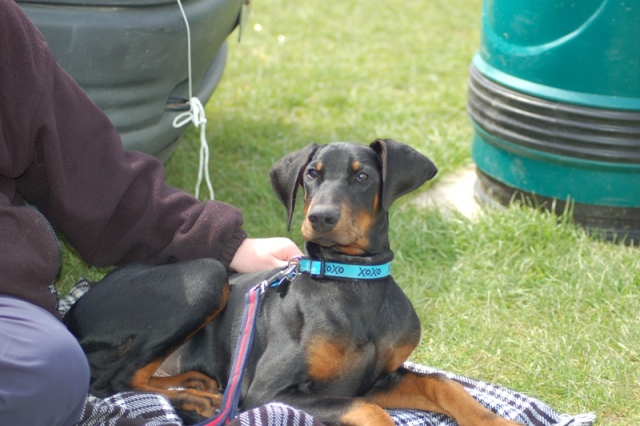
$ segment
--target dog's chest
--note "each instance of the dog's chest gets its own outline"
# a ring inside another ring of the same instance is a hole
[[[326,383],[349,378],[351,383],[363,383],[369,378],[377,377],[381,374],[396,370],[408,357],[415,347],[413,341],[402,344],[385,337],[381,339],[366,341],[359,339],[347,339],[347,336],[338,336],[332,340],[325,335],[320,334],[311,337],[308,344],[304,346],[307,374],[316,383]]]
[[[307,291],[296,303],[299,330],[295,333],[300,337],[300,348],[304,353],[307,374],[314,382],[325,383],[341,378],[351,377],[355,382],[362,383],[368,377],[373,377],[397,369],[407,358],[419,341],[420,331],[419,323],[411,305],[401,291],[393,286],[386,288],[383,284],[359,283],[343,284],[347,289],[333,285],[311,284],[317,291]]]

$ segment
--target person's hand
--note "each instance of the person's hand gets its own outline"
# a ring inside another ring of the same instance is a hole
[[[286,266],[291,258],[298,255],[302,255],[301,251],[290,239],[281,237],[275,237],[273,238],[248,238],[243,241],[239,247],[229,266],[233,270],[240,273],[246,273]]]

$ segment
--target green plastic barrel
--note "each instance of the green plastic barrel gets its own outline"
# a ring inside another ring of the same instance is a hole
[[[636,243],[640,241],[640,1],[576,0],[485,0],[483,4],[481,45],[471,64],[467,107],[474,130],[471,153],[479,174],[475,192],[481,199],[493,198],[506,205],[515,197],[531,198],[538,203],[563,210],[567,202],[571,201],[574,219],[589,229],[601,231],[608,238]]]

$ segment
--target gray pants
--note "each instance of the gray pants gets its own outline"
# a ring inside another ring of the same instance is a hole
[[[87,361],[78,343],[59,320],[46,311],[32,304],[16,298],[0,295],[0,425],[14,426],[65,426],[75,424],[80,417],[88,391],[90,376]]]

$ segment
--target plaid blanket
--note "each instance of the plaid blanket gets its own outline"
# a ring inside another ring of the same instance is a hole
[[[407,362],[404,366],[420,373],[441,373],[462,384],[473,397],[490,410],[503,417],[520,422],[528,426],[592,426],[595,422],[595,415],[591,413],[576,415],[561,414],[540,400],[499,386],[452,373],[413,363]],[[76,426],[182,426],[182,422],[168,401],[160,395],[146,393],[126,392],[103,399],[88,396],[81,419]],[[273,403],[240,413],[239,417],[231,423],[235,426],[323,426],[320,422],[311,416],[292,407],[277,403]],[[453,419],[441,414],[411,410],[388,410],[397,426],[457,426]],[[81,279],[66,297],[59,301],[58,309],[63,315],[70,307],[88,288],[88,283]]]

